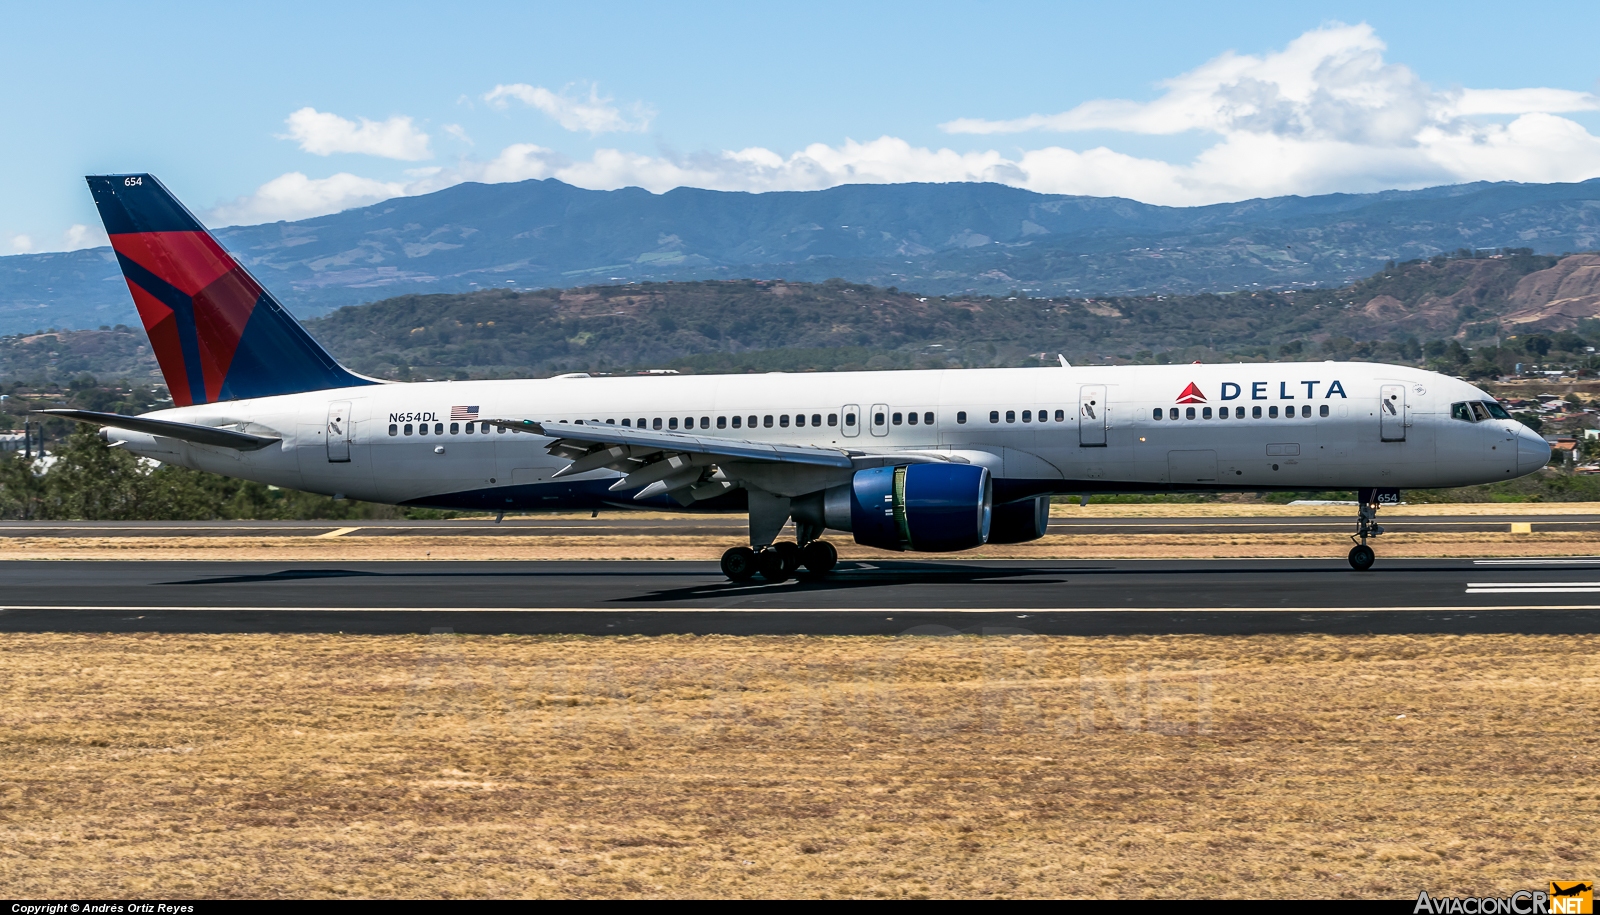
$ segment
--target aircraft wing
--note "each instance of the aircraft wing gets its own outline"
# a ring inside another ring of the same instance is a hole
[[[240,451],[255,451],[280,442],[280,438],[259,436],[216,427],[108,413],[68,409],[46,409],[31,412],[55,416],[77,422],[123,429],[199,444],[227,448]]]
[[[549,451],[554,454],[573,450],[564,445],[568,442],[585,446],[622,446],[640,452],[670,452],[703,454],[735,460],[783,462],[842,468],[852,467],[851,451],[815,446],[767,443],[717,437],[706,437],[612,425],[541,422],[530,420],[486,420],[490,425],[557,438]],[[592,449],[584,446],[582,450],[586,454]]]
[[[639,500],[666,493],[684,505],[727,492],[739,481],[770,479],[771,474],[808,474],[807,479],[834,476],[828,471],[847,473],[860,466],[876,466],[888,459],[915,463],[962,459],[923,453],[872,452],[819,446],[764,442],[651,430],[607,424],[569,423],[528,420],[488,419],[484,424],[553,438],[547,453],[573,461],[555,474],[556,478],[605,468],[627,474],[611,486],[612,491],[640,489],[632,498]]]

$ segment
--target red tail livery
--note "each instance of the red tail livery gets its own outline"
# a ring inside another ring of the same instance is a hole
[[[371,384],[339,365],[153,175],[93,176],[86,178],[176,406]]]

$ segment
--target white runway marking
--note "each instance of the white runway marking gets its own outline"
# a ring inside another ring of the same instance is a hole
[[[1492,583],[1468,583],[1466,593],[1471,594],[1540,593],[1581,593],[1600,592],[1600,582],[1496,582]]]
[[[1492,559],[1474,560],[1474,565],[1541,565],[1600,564],[1600,558],[1552,558],[1550,559]]]
[[[1085,614],[1090,613],[1362,613],[1398,611],[1415,612],[1451,612],[1554,610],[1600,610],[1600,605],[1556,605],[1518,604],[1508,605],[1312,607],[1167,607],[1145,608],[1115,607],[1065,608],[1016,607],[886,608],[744,607],[354,607],[186,606],[11,605],[0,607],[0,611],[122,612],[137,613],[161,612],[338,613],[600,613],[613,615],[671,613],[732,613],[757,614],[830,613],[872,614],[969,614],[1028,613],[1036,616],[1055,613]],[[1495,589],[1468,593],[1504,593]],[[1600,591],[1600,582],[1585,590]]]

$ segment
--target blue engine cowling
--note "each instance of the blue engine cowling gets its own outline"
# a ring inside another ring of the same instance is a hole
[[[858,470],[850,485],[828,492],[828,526],[851,530],[857,543],[883,549],[900,551],[945,552],[963,550],[983,545],[989,538],[992,507],[992,482],[987,468],[966,464],[930,463]],[[847,496],[849,505],[848,529],[839,504]]]
[[[1046,534],[1049,521],[1050,497],[1047,495],[994,506],[989,543],[998,544],[1020,543],[1039,539]]]

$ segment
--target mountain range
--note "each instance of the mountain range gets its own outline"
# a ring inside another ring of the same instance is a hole
[[[1172,294],[1248,289],[1338,286],[1371,274],[1386,264],[1466,249],[1507,248],[1559,254],[1600,248],[1600,179],[1572,184],[1475,183],[1410,191],[1271,198],[1199,207],[1160,207],[1125,199],[1041,194],[1001,185],[980,183],[849,185],[819,191],[752,194],[680,188],[659,195],[637,188],[594,192],[549,179],[495,185],[469,184],[306,220],[220,229],[216,235],[296,314],[306,319],[346,305],[410,294],[737,278],[842,279],[931,295],[1020,293],[1037,297]],[[111,252],[105,248],[0,258],[0,335],[137,322]]]

